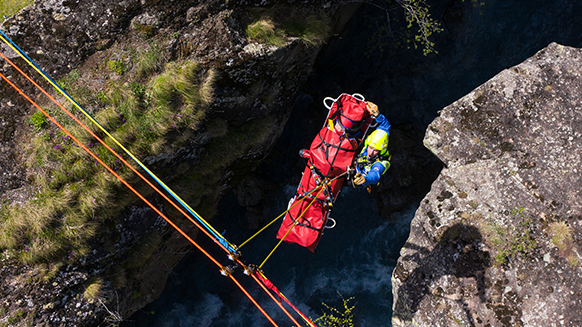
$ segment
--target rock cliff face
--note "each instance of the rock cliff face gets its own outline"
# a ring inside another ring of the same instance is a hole
[[[82,75],[103,64],[104,57],[123,51],[123,45],[145,46],[155,43],[160,45],[166,62],[189,59],[197,62],[204,71],[215,70],[219,76],[214,85],[214,98],[203,124],[197,130],[178,135],[174,132],[166,133],[167,142],[162,151],[143,160],[164,181],[186,194],[183,199],[210,216],[217,201],[223,193],[250,171],[270,150],[287,120],[298,88],[303,84],[319,50],[319,45],[307,43],[298,38],[288,38],[284,45],[276,46],[247,41],[243,28],[250,19],[247,9],[260,5],[252,1],[230,3],[226,1],[51,1],[36,2],[5,22],[2,29],[50,75],[56,79],[75,69]],[[136,201],[127,204],[121,215],[111,219],[96,237],[88,254],[77,262],[54,263],[32,266],[17,264],[8,250],[2,253],[0,271],[1,323],[44,325],[88,326],[117,321],[132,314],[159,295],[172,268],[190,248],[189,243],[161,221],[153,211]],[[0,175],[0,197],[3,205],[16,205],[27,202],[35,193],[30,171],[25,170],[22,146],[36,134],[25,120],[33,112],[29,105],[3,83],[0,104],[0,167],[4,173]],[[317,1],[307,1],[296,5],[285,2],[285,7],[310,14],[319,13],[329,20],[338,7],[333,1],[323,5]],[[108,82],[104,76],[93,74],[87,87],[95,94]],[[105,296],[95,299],[87,299],[87,289],[97,278]],[[23,79],[3,62],[2,73],[22,84]],[[351,9],[343,12],[340,20],[326,22],[340,28],[350,15]],[[165,205],[155,195],[149,194],[149,199],[167,211]],[[214,167],[204,160],[210,154],[218,154]],[[212,179],[193,179],[203,169]],[[2,52],[14,59],[17,55],[2,44]],[[197,233],[192,226],[184,229],[193,236]],[[97,105],[86,109],[96,112],[102,109]],[[29,94],[37,94],[31,87],[24,87]],[[267,6],[275,4],[262,0],[261,5]],[[119,57],[116,62],[122,62],[128,58]],[[22,67],[26,66],[21,60],[15,60]]]
[[[394,310],[393,326],[580,326],[582,322],[582,222],[581,170],[582,166],[582,50],[553,43],[525,62],[502,72],[461,99],[442,110],[439,117],[431,123],[425,135],[424,144],[444,162],[446,166],[421,204],[411,225],[411,234],[402,251],[393,275]]]

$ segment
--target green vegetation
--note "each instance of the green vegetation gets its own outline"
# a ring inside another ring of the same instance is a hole
[[[552,237],[551,238],[552,242],[560,251],[564,251],[567,247],[571,245],[572,239],[572,228],[562,221],[558,222],[554,222],[549,225],[550,232]]]
[[[348,299],[342,299],[343,303],[343,307],[344,313],[337,309],[329,307],[326,303],[321,303],[326,307],[328,312],[323,312],[323,315],[313,321],[319,327],[354,327],[353,320],[353,310],[355,307],[355,305],[351,306],[349,304],[350,301],[354,299],[353,297]]]
[[[150,45],[149,49],[138,56],[134,54],[136,67],[135,68],[137,78],[140,79],[148,75],[157,71],[160,67],[162,63],[162,50],[160,46],[154,43]]]
[[[48,126],[42,116],[35,114],[29,120],[42,133],[24,146],[27,156],[26,165],[37,192],[30,201],[22,205],[3,203],[0,212],[0,249],[11,249],[22,261],[35,263],[60,261],[71,262],[87,253],[92,238],[104,224],[128,204],[136,200],[135,196],[129,196],[118,180],[80,147],[67,135],[53,126]],[[109,133],[139,158],[160,153],[164,148],[168,132],[174,132],[178,135],[192,135],[205,117],[208,106],[213,96],[214,71],[205,69],[190,61],[168,63],[162,68],[163,54],[158,46],[152,44],[148,50],[138,52],[134,49],[119,49],[111,50],[105,64],[91,71],[81,73],[75,69],[60,81],[73,97],[93,115]],[[50,107],[46,110],[114,171],[125,179],[134,178],[132,172],[126,167],[100,143],[57,107]],[[147,243],[134,250],[141,253],[141,258],[151,256],[151,244],[155,244],[159,238],[146,238]],[[104,134],[77,110],[73,108],[73,113],[102,138]],[[96,75],[107,76],[97,90],[89,85]],[[109,146],[115,147],[114,142],[108,137],[104,139]],[[118,282],[124,283],[121,275]]]
[[[486,239],[490,239],[493,245],[496,249],[495,260],[496,265],[501,266],[507,264],[509,259],[516,257],[524,258],[528,255],[539,245],[533,234],[533,223],[531,218],[525,219],[524,214],[525,208],[514,208],[510,214],[520,221],[520,226],[516,227],[512,225],[508,226],[504,226],[493,223],[489,223],[485,228],[486,235]]]
[[[10,326],[23,320],[24,317],[26,317],[26,312],[22,309],[18,309],[14,314],[6,319],[6,325],[4,326]]]
[[[312,45],[318,45],[322,43],[328,35],[330,22],[329,18],[323,13],[319,14],[313,13],[307,14],[300,12],[295,8],[283,7],[274,7],[268,10],[262,9],[258,9],[250,13],[254,20],[246,26],[246,33],[249,40],[278,46],[284,45],[287,41],[287,37],[294,37],[299,38],[307,44]]]
[[[247,26],[246,31],[247,36],[250,40],[277,46],[283,46],[286,40],[286,36],[283,30],[279,29],[276,29],[274,23],[269,19],[261,19]]]
[[[569,226],[566,222],[562,221],[557,221],[549,224],[549,234],[550,234],[552,243],[557,247],[559,251],[559,255],[564,257],[572,267],[576,267],[580,265],[580,259],[577,251],[574,246],[573,237],[574,232],[571,226]]]
[[[429,6],[424,0],[396,0],[397,3],[404,9],[406,22],[407,22],[407,28],[410,29],[415,25],[417,30],[413,38],[407,40],[407,44],[412,44],[415,49],[422,46],[424,55],[434,52],[434,43],[429,39],[434,33],[438,33],[442,31],[439,23],[432,18],[429,12]]]
[[[124,62],[120,60],[110,60],[106,62],[109,69],[119,75],[123,75],[126,71],[126,68]]]
[[[4,22],[4,16],[8,17],[13,15],[21,9],[29,5],[33,4],[34,0],[2,0],[0,3],[0,23]]]
[[[431,38],[442,31],[441,23],[433,18],[430,13],[430,7],[426,0],[383,0],[385,1],[375,3],[364,1],[367,5],[373,6],[381,10],[385,13],[384,17],[372,18],[369,20],[370,26],[375,26],[375,31],[368,43],[369,53],[376,52],[382,53],[388,49],[417,49],[421,48],[424,55],[437,52],[434,47],[435,45]],[[484,1],[475,0],[471,0],[472,5],[476,7],[485,5]]]
[[[29,117],[28,122],[29,124],[33,125],[34,128],[37,132],[47,125],[47,118],[42,112],[38,111]]]
[[[378,4],[368,3],[370,5],[377,7],[385,12],[385,17],[371,18],[369,21],[370,27],[375,26],[374,32],[368,42],[369,53],[376,52],[382,53],[388,49],[415,49],[422,48],[424,55],[435,52],[434,43],[430,40],[433,35],[442,31],[441,24],[430,16],[429,5],[423,0],[386,0]]]

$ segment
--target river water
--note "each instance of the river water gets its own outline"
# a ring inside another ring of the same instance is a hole
[[[336,227],[325,232],[315,254],[295,245],[283,243],[264,265],[264,272],[282,292],[306,315],[317,318],[322,312],[324,302],[331,306],[343,306],[340,295],[346,298],[355,297],[349,303],[356,306],[355,317],[358,326],[388,326],[391,315],[391,275],[400,248],[407,238],[409,222],[413,216],[415,208],[411,208],[397,221],[380,220],[374,204],[365,190],[345,188],[337,200],[332,216],[337,222]],[[134,316],[128,326],[265,326],[270,325],[260,313],[229,280],[219,274],[216,267],[200,254],[194,252],[189,254],[175,270],[167,285],[161,298]],[[235,243],[241,243],[255,231],[240,232],[244,224],[245,208],[237,206],[234,194],[229,194],[221,202],[223,209],[219,215],[240,221],[228,227],[225,236]],[[276,244],[275,233],[280,223],[266,231],[241,249],[246,260],[259,264]],[[235,274],[281,326],[290,326],[293,324],[267,296],[243,274]],[[279,189],[274,196],[281,197],[281,202],[271,209],[270,216],[275,217],[286,208],[287,201],[294,191],[295,186],[288,185]],[[203,242],[207,249],[214,247],[210,242]],[[217,223],[216,227],[221,232],[223,226]],[[231,235],[230,231],[238,230],[236,235]],[[220,259],[225,254],[216,253]]]
[[[582,47],[582,2],[573,0],[531,1],[485,0],[485,7],[475,7],[468,1],[442,1],[434,5],[435,16],[443,22],[446,29],[435,38],[438,55],[423,56],[415,50],[368,54],[372,40],[366,26],[386,16],[375,7],[363,6],[342,34],[329,43],[298,101],[287,126],[269,159],[260,167],[258,174],[276,184],[277,190],[269,194],[266,202],[269,217],[275,217],[284,210],[297,185],[304,164],[297,156],[297,150],[307,146],[323,122],[325,115],[321,101],[323,97],[358,92],[378,103],[396,130],[409,123],[422,132],[442,108],[459,98],[504,69],[520,63],[552,42],[578,47]],[[331,214],[337,221],[337,227],[326,231],[315,254],[295,245],[284,243],[264,265],[265,273],[301,311],[312,317],[320,316],[324,309],[323,302],[333,307],[342,307],[342,298],[353,298],[355,326],[391,326],[390,319],[392,311],[391,277],[400,249],[408,238],[410,222],[421,198],[413,198],[405,205],[389,214],[390,219],[380,218],[376,199],[363,190],[344,187]],[[215,266],[197,252],[192,252],[175,268],[161,297],[130,318],[123,326],[243,326],[271,326],[260,313],[229,280],[219,274]],[[245,228],[246,209],[237,203],[235,195],[231,191],[221,200],[219,214],[211,221],[232,243],[239,244],[255,232]],[[277,223],[241,249],[246,261],[259,264],[276,244]],[[237,273],[236,277],[242,282],[281,326],[292,326],[291,321],[244,275]],[[387,174],[400,174],[395,164]],[[204,248],[216,248],[212,243],[202,241]],[[430,180],[424,187],[429,190]],[[215,252],[219,258],[225,254]]]

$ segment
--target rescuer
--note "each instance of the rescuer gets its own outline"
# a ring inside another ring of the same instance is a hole
[[[363,148],[359,155],[357,155],[354,161],[355,174],[352,180],[354,186],[364,185],[362,186],[377,184],[383,174],[387,171],[390,166],[390,155],[388,150],[389,134],[391,126],[387,119],[380,113],[377,105],[369,101],[367,103],[367,109],[378,124],[375,130],[365,139]]]

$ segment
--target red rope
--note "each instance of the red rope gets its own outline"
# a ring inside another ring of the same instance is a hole
[[[17,91],[27,100],[40,111],[72,139],[76,143],[89,154],[136,195],[165,220],[183,236],[219,267],[222,268],[221,264],[190,237],[176,225],[144,197],[98,157],[76,138],[65,128],[30,98],[25,93],[9,80],[0,72],[0,77],[3,79],[12,87]],[[279,327],[272,319],[233,276],[229,274],[229,276],[235,283],[251,301],[265,316],[274,326]]]

